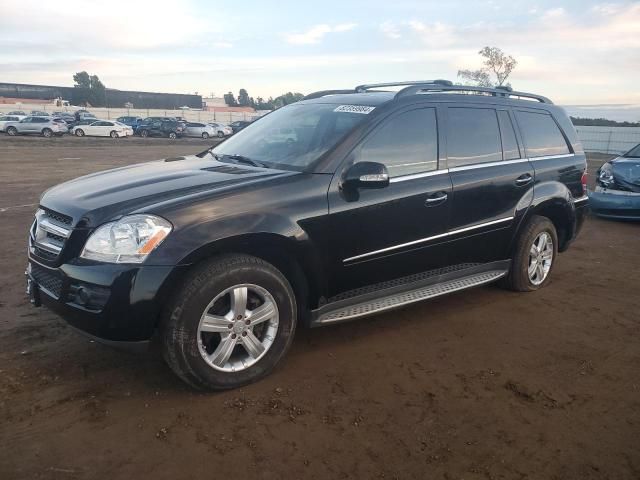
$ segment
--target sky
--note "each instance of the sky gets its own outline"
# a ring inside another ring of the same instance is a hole
[[[110,88],[222,96],[225,92],[246,88],[251,96],[268,98],[289,91],[308,93],[317,90],[353,87],[358,84],[399,80],[456,79],[458,69],[479,67],[482,61],[477,52],[484,46],[497,46],[519,62],[509,80],[515,89],[540,93],[563,105],[640,104],[640,1],[607,2],[586,0],[548,1],[499,0],[457,1],[397,0],[393,1],[327,0],[315,2],[281,0],[276,2],[246,0],[239,2],[192,0],[66,0],[62,2],[0,0],[0,81],[71,86],[73,73],[84,70],[97,75]]]

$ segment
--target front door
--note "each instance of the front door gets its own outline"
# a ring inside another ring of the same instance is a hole
[[[352,289],[440,267],[447,264],[446,251],[442,243],[447,231],[450,206],[451,184],[447,171],[439,170],[439,138],[436,107],[420,108],[413,107],[393,114],[368,134],[335,175],[329,191],[330,239],[330,251],[331,271],[328,289],[330,296]],[[378,189],[360,189],[354,192],[345,192],[340,187],[342,175],[349,166],[360,161],[383,163],[389,171],[390,183],[387,187]]]
[[[450,228],[451,254],[456,263],[482,263],[509,258],[508,248],[518,223],[531,203],[533,196],[534,172],[531,163],[524,157],[516,135],[511,114],[507,108],[499,106],[456,106],[447,107],[445,125],[448,157],[447,161],[453,186],[453,192]]]

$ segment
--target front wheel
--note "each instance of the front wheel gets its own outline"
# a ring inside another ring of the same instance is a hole
[[[202,138],[206,140],[207,139],[209,138],[209,134],[207,132],[203,132],[202,134]]]
[[[110,137],[113,138],[118,138],[119,136],[117,132],[115,131],[111,131],[110,133]]]
[[[18,133],[16,128],[14,127],[9,127],[6,129],[6,133],[10,136],[16,136],[17,134]]]
[[[282,273],[272,265],[255,257],[244,255],[228,255],[211,260],[197,267],[187,278],[183,286],[175,295],[163,317],[161,327],[164,357],[171,369],[185,382],[199,389],[216,390],[236,388],[258,380],[268,374],[284,356],[292,342],[296,325],[296,300],[291,286]]]
[[[218,137],[220,138],[224,137],[224,132],[220,131],[218,131],[217,134]]]
[[[175,132],[171,132],[168,134],[168,138],[173,140],[177,138],[177,136]]]
[[[46,128],[42,130],[42,136],[46,138],[49,138],[53,136],[53,131],[51,130],[52,129]]]
[[[145,138],[149,136],[149,134],[148,130],[143,130],[140,132],[140,136]]]
[[[504,286],[515,291],[533,291],[543,287],[548,283],[558,252],[558,238],[556,230],[552,222],[546,217],[536,215],[532,217],[519,236],[510,271],[503,282]]]

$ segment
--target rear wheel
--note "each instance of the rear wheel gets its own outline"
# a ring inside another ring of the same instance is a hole
[[[296,302],[291,286],[284,276],[272,265],[255,257],[244,255],[231,255],[217,258],[201,265],[194,270],[174,297],[163,317],[161,328],[164,356],[171,369],[185,382],[199,389],[216,390],[235,388],[256,381],[269,373],[284,356],[292,342],[296,324]]]
[[[140,133],[141,137],[145,137],[145,138],[149,136],[149,134],[148,130],[142,130]]]
[[[556,230],[553,224],[548,218],[541,216],[533,216],[520,235],[512,261],[510,272],[503,282],[504,287],[517,291],[534,291],[544,286],[548,283],[558,252],[558,239]]]
[[[202,138],[204,139],[208,139],[209,138],[209,134],[207,132],[203,132],[202,134]]]
[[[42,130],[42,136],[48,138],[49,138],[53,136],[53,132],[51,129],[47,128],[46,128]]]
[[[11,136],[15,136],[18,133],[16,128],[14,127],[9,127],[6,129],[6,133]]]
[[[218,131],[217,134],[218,137],[220,138],[224,137],[224,133],[222,131]]]
[[[173,140],[177,138],[177,136],[175,132],[171,132],[168,134],[168,138]]]
[[[75,131],[75,135],[79,137],[81,137],[85,135],[84,131],[81,129],[76,129]]]
[[[113,138],[118,138],[119,136],[117,132],[115,131],[111,131],[110,133],[110,137]]]

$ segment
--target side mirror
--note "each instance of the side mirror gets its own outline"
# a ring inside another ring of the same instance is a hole
[[[342,184],[344,189],[351,189],[366,188],[370,189],[383,188],[389,186],[389,175],[386,166],[380,163],[374,162],[368,162],[359,162],[354,164],[345,172]]]

